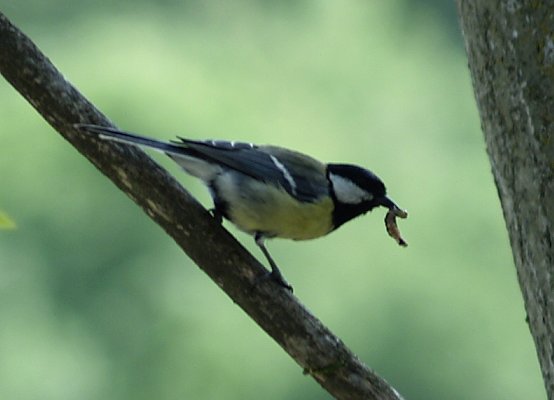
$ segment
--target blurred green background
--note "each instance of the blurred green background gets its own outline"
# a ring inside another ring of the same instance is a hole
[[[383,178],[393,199],[411,212],[408,220],[400,220],[400,228],[410,247],[401,249],[385,234],[382,209],[354,221],[325,238],[309,242],[271,241],[268,246],[301,300],[369,364],[409,399],[539,399],[545,397],[499,204],[484,147],[453,2],[367,1],[132,1],[0,0],[0,9],[31,37],[69,79],[120,127],[159,137],[223,138],[282,145],[304,151],[323,160],[364,164]],[[0,208],[17,221],[18,229],[0,233],[0,399],[326,399],[330,397],[316,384],[188,259],[155,224],[44,122],[8,84],[0,78]],[[209,195],[197,181],[179,172],[170,160],[153,155],[209,208]],[[262,257],[249,236],[228,227],[261,261]]]

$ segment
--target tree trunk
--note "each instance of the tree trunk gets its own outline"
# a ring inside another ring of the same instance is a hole
[[[458,6],[474,89],[487,148],[509,235],[514,259],[527,313],[527,319],[536,347],[548,397],[554,399],[554,257],[553,240],[554,202],[554,74],[554,5],[553,1],[481,0],[458,0]],[[470,193],[464,201],[471,201]]]

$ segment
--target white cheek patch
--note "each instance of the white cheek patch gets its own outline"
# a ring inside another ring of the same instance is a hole
[[[374,198],[372,194],[364,190],[351,181],[339,175],[331,174],[329,176],[336,196],[338,201],[342,203],[351,204],[358,204],[364,201],[368,201]]]

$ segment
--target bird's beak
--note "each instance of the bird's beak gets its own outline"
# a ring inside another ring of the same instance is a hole
[[[380,205],[389,209],[394,215],[395,216],[403,219],[407,218],[408,214],[406,210],[401,209],[397,204],[388,197],[384,196],[381,200]]]

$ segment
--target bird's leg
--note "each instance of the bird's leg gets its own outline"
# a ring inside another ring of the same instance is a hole
[[[293,290],[292,286],[285,280],[280,270],[272,258],[264,244],[265,237],[261,233],[257,232],[255,236],[255,241],[258,246],[262,251],[269,263],[272,271],[260,279],[272,278],[276,283],[292,292]]]

